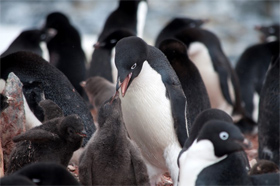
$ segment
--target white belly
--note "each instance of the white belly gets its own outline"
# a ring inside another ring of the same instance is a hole
[[[195,64],[199,71],[202,77],[204,83],[206,87],[207,91],[210,101],[211,107],[223,110],[229,114],[230,116],[232,113],[233,107],[226,101],[222,93],[222,91],[220,85],[219,78],[218,74],[214,70],[210,56],[206,47],[203,43],[195,42],[190,45],[188,52],[188,54],[192,62]],[[234,93],[233,86],[229,78],[228,81],[230,96],[234,103]]]
[[[182,154],[179,160],[180,168],[179,181],[179,185],[184,186],[194,186],[196,181],[199,174],[203,169],[220,161],[227,157],[227,155],[223,156],[219,158],[215,156],[213,144],[208,140],[202,140],[197,143],[196,139],[190,148]]]
[[[167,169],[164,157],[164,150],[169,145],[174,143],[180,147],[176,134],[175,134],[170,102],[166,97],[165,88],[160,75],[147,64],[147,62],[144,62],[142,69],[138,77],[136,77],[128,88],[125,97],[121,97],[123,115],[124,121],[130,137],[135,141],[140,148],[145,159],[152,165],[162,169]]]

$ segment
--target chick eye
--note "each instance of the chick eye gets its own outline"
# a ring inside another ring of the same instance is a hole
[[[137,64],[135,62],[131,67],[132,70],[136,68]]]
[[[229,134],[228,133],[223,131],[224,132],[220,132],[219,137],[223,140],[227,140],[229,136]]]

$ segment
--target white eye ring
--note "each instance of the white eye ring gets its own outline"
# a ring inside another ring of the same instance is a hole
[[[229,134],[227,132],[223,131],[224,132],[220,132],[219,137],[223,140],[227,140],[229,136]]]
[[[274,33],[274,28],[270,27],[269,29],[269,33]]]
[[[132,70],[136,68],[137,64],[138,63],[134,63],[131,67]]]
[[[110,43],[116,43],[117,40],[116,39],[112,39],[111,41],[110,39]]]

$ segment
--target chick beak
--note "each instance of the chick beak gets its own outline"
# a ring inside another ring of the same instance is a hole
[[[116,89],[117,92],[120,87],[121,89],[122,97],[124,97],[128,87],[128,85],[130,81],[132,74],[132,72],[130,72],[124,80],[123,82],[118,81]]]
[[[117,91],[116,91],[110,102],[111,105],[114,100],[115,99],[119,96],[119,92]]]
[[[79,133],[77,133],[78,135],[84,138],[87,137],[86,132],[87,131],[83,130]]]

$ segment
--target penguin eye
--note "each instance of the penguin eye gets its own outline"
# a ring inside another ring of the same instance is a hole
[[[110,40],[110,42],[111,44],[116,43],[117,40],[115,39],[114,39]]]
[[[68,133],[70,134],[74,134],[74,130],[72,128],[68,128]]]
[[[269,33],[274,33],[274,28],[270,27],[269,29]]]
[[[190,23],[189,26],[189,27],[194,28],[195,26],[195,24],[194,23]]]
[[[134,63],[131,67],[132,70],[136,68],[137,64],[138,63]]]
[[[224,132],[220,132],[219,137],[223,140],[227,140],[229,136],[229,134],[227,132],[223,131]]]
[[[36,183],[40,183],[41,181],[41,180],[37,178],[33,178],[32,181],[32,182]]]

